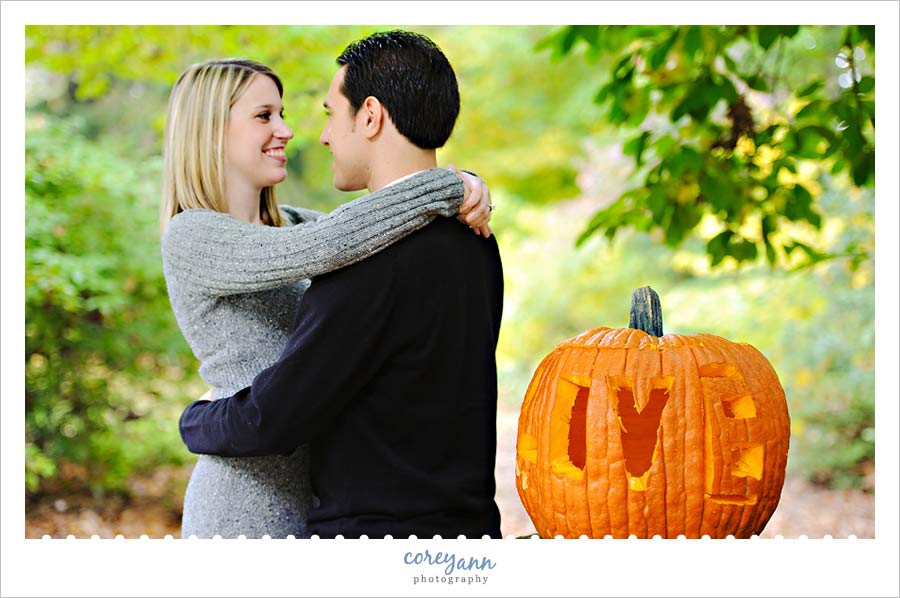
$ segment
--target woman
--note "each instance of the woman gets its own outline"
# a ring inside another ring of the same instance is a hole
[[[430,222],[435,216],[457,216],[465,189],[459,177],[443,169],[429,169],[343,206],[326,215],[299,208],[278,207],[273,187],[286,177],[284,147],[294,135],[282,119],[282,81],[268,68],[251,60],[214,60],[190,67],[177,81],[169,100],[165,148],[165,176],[161,216],[163,266],[170,299],[179,326],[200,363],[200,374],[214,389],[214,398],[229,396],[249,385],[255,375],[276,361],[284,345],[309,278],[360,260]],[[306,453],[303,447],[290,456],[232,459],[201,455],[193,472],[185,496],[182,536],[213,537],[306,536],[304,523],[310,499]],[[488,235],[489,194],[475,177],[470,177],[473,193],[462,209],[466,222],[478,233]]]

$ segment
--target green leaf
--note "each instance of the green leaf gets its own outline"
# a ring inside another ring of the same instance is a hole
[[[650,89],[646,86],[641,88],[633,90],[628,96],[625,101],[625,110],[629,114],[625,122],[632,127],[636,127],[643,123],[650,109]]]
[[[835,138],[833,134],[822,126],[810,125],[789,132],[785,142],[786,149],[796,158],[813,159],[821,159],[834,145]],[[824,150],[820,149],[820,143],[823,139],[830,144]]]
[[[767,92],[770,91],[770,87],[768,83],[765,78],[759,75],[754,74],[749,76],[745,78],[745,81],[750,88],[759,91]]]
[[[735,233],[730,230],[725,230],[714,237],[706,244],[706,251],[711,260],[711,266],[717,266],[728,254],[728,249],[729,241]]]
[[[656,155],[661,156],[671,153],[677,146],[677,141],[671,135],[663,134],[656,138],[652,145],[653,145]]]
[[[794,36],[799,30],[799,26],[757,26],[757,39],[759,43],[763,48],[768,50],[775,43],[779,37],[785,37],[789,38]]]
[[[821,226],[821,217],[812,209],[813,198],[810,192],[804,186],[797,184],[788,195],[784,211],[784,216],[793,221],[805,220],[817,228]]]
[[[578,32],[576,27],[570,26],[565,28],[562,36],[559,42],[559,50],[562,55],[568,54],[578,38]]]
[[[799,26],[795,25],[787,25],[783,26],[776,26],[777,29],[780,36],[788,38],[792,38],[797,34],[799,30]]]
[[[80,82],[76,88],[75,93],[76,100],[83,101],[93,100],[100,97],[105,94],[109,87],[110,82],[107,76],[100,75],[96,75]]]
[[[727,77],[719,77],[716,86],[718,93],[718,97],[724,99],[728,104],[732,104],[737,100],[738,96],[737,90],[731,80]],[[712,105],[714,105],[717,100],[713,100]]]
[[[668,204],[668,199],[666,196],[665,192],[661,186],[655,186],[651,188],[646,200],[646,206],[651,212],[656,223],[662,223]]]
[[[650,131],[645,131],[628,141],[624,146],[623,151],[626,155],[630,155],[634,157],[636,166],[639,167],[642,165],[642,159],[643,153],[651,136]]]
[[[875,84],[875,80],[873,76],[866,76],[862,77],[858,84],[858,91],[861,93],[868,93],[873,91]]]
[[[617,219],[612,216],[623,211],[623,198],[624,194],[607,208],[597,211],[592,217],[588,225],[580,234],[576,240],[576,247],[579,247],[601,228],[608,227],[607,232],[607,238],[612,239],[615,232]]]
[[[758,250],[756,244],[753,242],[742,238],[740,241],[734,242],[735,241],[729,242],[727,249],[728,254],[734,258],[739,262],[755,260],[758,255]]]
[[[721,97],[718,88],[707,79],[695,82],[687,91],[680,102],[674,107],[671,113],[671,118],[672,122],[678,122],[684,115],[689,115],[691,119],[698,122],[705,120],[709,112],[715,104]]]
[[[834,175],[846,169],[848,166],[847,161],[838,159],[840,160],[836,160],[832,167],[830,172]]]
[[[715,212],[726,211],[731,203],[730,194],[731,190],[729,185],[714,171],[710,171],[702,174],[699,181],[701,192],[706,201],[708,202]]]
[[[873,100],[864,99],[859,102],[862,114],[870,121],[873,126],[875,125],[875,106]]]
[[[674,27],[671,34],[662,42],[656,45],[650,53],[648,60],[648,65],[651,70],[658,70],[666,61],[668,55],[679,36],[679,28]]]
[[[874,150],[866,150],[854,161],[852,171],[854,183],[857,187],[861,187],[869,183],[870,180],[874,179],[875,158],[875,154]]]
[[[580,39],[587,41],[589,45],[594,46],[599,45],[599,31],[591,31],[591,29],[597,29],[596,26],[567,26],[562,28],[558,31],[539,40],[534,47],[535,51],[539,51],[549,49],[553,59],[560,59],[571,51],[575,43]]]
[[[823,109],[827,107],[827,103],[822,100],[813,100],[796,113],[796,119],[814,118],[821,119],[822,114],[821,113]]]
[[[768,237],[764,237],[764,243],[766,251],[766,256],[767,260],[772,267],[776,264],[777,258],[776,252],[771,242]]]
[[[686,31],[682,42],[684,50],[689,56],[693,56],[701,49],[702,45],[701,28],[698,26],[690,26]]]
[[[756,28],[757,32],[757,42],[765,49],[769,49],[775,42],[779,36],[778,28],[774,26],[759,26]]]
[[[860,36],[867,41],[871,48],[875,49],[875,25],[862,25],[861,26],[857,26],[857,30]]]
[[[609,96],[612,91],[618,87],[619,83],[617,80],[612,80],[600,88],[600,89],[594,97],[594,102],[598,104],[602,104]]]
[[[557,40],[560,32],[556,32],[545,36],[539,39],[535,44],[533,50],[537,52],[550,49],[553,54],[558,48]]]
[[[672,221],[672,229],[678,233],[672,237],[675,244],[680,244],[688,233],[698,225],[703,216],[703,212],[692,204],[676,205]]]
[[[755,138],[755,142],[757,146],[764,145],[770,145],[773,141],[776,133],[782,126],[778,124],[773,124],[757,134]]]
[[[595,48],[599,47],[600,43],[600,27],[596,25],[579,25],[575,27],[577,36],[584,40],[590,47]]]
[[[623,57],[620,60],[613,69],[612,72],[614,79],[630,81],[632,75],[634,71],[633,58],[633,54],[628,54]]]
[[[798,172],[798,168],[795,160],[790,158],[785,158],[787,159],[780,160],[777,164],[785,169],[789,172],[796,175]]]
[[[808,85],[803,88],[794,95],[799,98],[807,97],[811,95],[820,89],[824,86],[824,81],[820,79],[816,79]]]
[[[769,236],[777,230],[777,224],[776,219],[772,214],[768,214],[762,218],[761,224],[762,236],[767,239]]]
[[[734,73],[738,73],[738,66],[734,59],[726,53],[721,55],[726,66],[728,70]]]

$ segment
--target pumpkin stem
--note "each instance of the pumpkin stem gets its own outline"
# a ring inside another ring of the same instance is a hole
[[[651,287],[647,286],[638,289],[633,292],[632,297],[629,328],[641,330],[652,336],[657,337],[663,336],[663,325],[660,300],[658,295]]]

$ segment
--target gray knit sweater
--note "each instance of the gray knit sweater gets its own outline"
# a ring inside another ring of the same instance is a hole
[[[458,176],[437,167],[350,202],[325,215],[310,210],[282,207],[283,213],[292,225],[279,228],[246,223],[226,214],[204,209],[191,209],[175,215],[162,237],[163,270],[172,307],[183,335],[201,364],[200,376],[215,389],[215,398],[227,397],[250,385],[255,375],[275,362],[286,344],[300,299],[309,284],[308,278],[357,262],[429,223],[436,216],[456,216],[465,189]]]

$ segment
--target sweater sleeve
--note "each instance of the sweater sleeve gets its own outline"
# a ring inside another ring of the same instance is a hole
[[[212,295],[226,295],[262,291],[336,270],[365,258],[431,222],[435,216],[451,217],[457,214],[463,198],[464,186],[459,178],[444,169],[434,168],[340,206],[323,217],[286,227],[261,226],[241,221],[227,214],[203,209],[187,210],[173,217],[162,237],[163,264],[183,282]]]
[[[193,402],[184,410],[179,420],[180,433],[188,449],[193,453],[237,457],[289,454],[299,445],[306,443],[338,417],[349,402],[360,397],[360,392],[376,377],[392,350],[387,339],[392,336],[389,329],[396,294],[395,285],[396,271],[393,262],[379,257],[322,277],[304,296],[304,308],[283,352],[277,362],[257,375],[250,386],[229,397],[210,402],[203,400]]]
[[[315,221],[326,215],[324,213],[307,208],[297,207],[286,205],[280,205],[280,209],[283,215],[288,221],[290,225],[294,225],[310,221]]]

